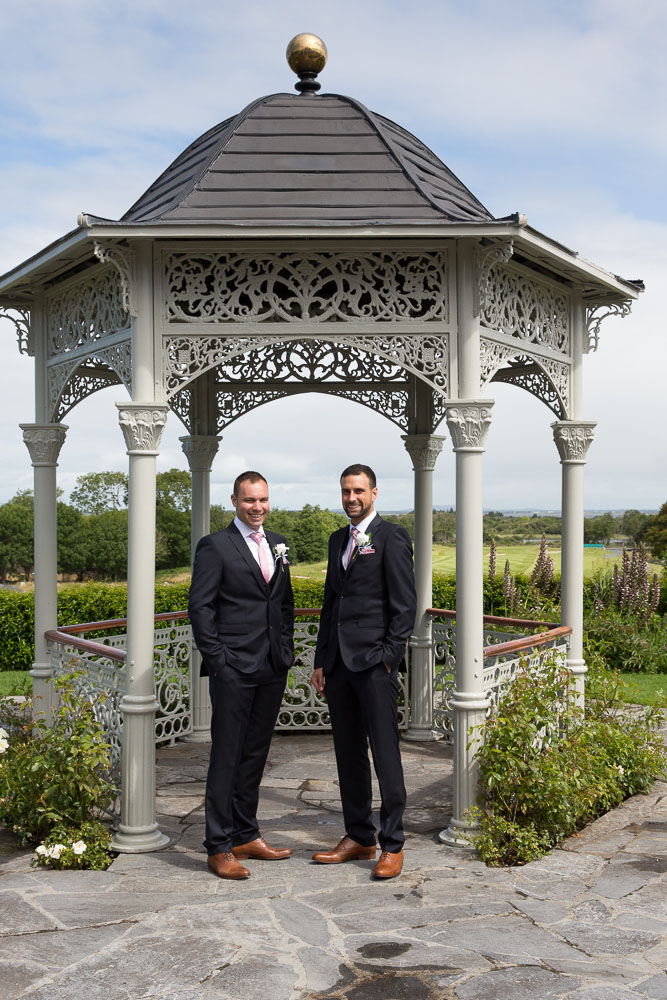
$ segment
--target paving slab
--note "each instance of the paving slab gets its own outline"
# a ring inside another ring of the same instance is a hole
[[[167,849],[149,855],[118,855],[108,872],[54,872],[31,868],[33,856],[6,831],[0,831],[0,996],[5,1000],[373,1000],[637,1000],[667,1000],[667,784],[661,782],[596,822],[543,859],[512,869],[487,869],[471,848],[451,848],[437,841],[451,811],[451,749],[441,744],[402,744],[408,794],[405,867],[400,878],[382,883],[372,879],[373,861],[319,866],[310,857],[315,850],[334,845],[344,834],[331,738],[329,734],[281,734],[274,739],[259,803],[262,832],[268,841],[293,846],[293,857],[278,863],[248,861],[253,876],[245,882],[226,882],[208,874],[203,846],[203,799],[209,746],[184,742],[158,752],[157,807],[160,826],[172,839]]]

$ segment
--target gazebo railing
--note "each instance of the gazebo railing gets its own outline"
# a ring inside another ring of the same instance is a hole
[[[483,691],[489,702],[488,714],[495,710],[502,695],[506,691],[522,661],[536,668],[548,649],[564,660],[568,647],[568,637],[572,631],[569,626],[532,620],[515,619],[484,615],[484,644]],[[445,742],[454,744],[454,720],[451,699],[455,686],[456,640],[456,612],[445,609],[429,608],[427,613],[433,620],[432,627],[434,670],[434,698],[433,703],[434,729],[441,734]],[[530,635],[508,639],[508,630],[533,630]],[[444,623],[434,619],[445,618]]]

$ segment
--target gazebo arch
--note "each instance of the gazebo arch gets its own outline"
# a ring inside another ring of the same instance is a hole
[[[480,723],[503,682],[484,669],[481,472],[494,401],[481,395],[492,381],[508,381],[538,396],[557,416],[553,429],[563,474],[562,622],[572,629],[567,661],[578,697],[583,698],[582,606],[583,467],[595,424],[582,418],[582,356],[595,345],[603,316],[627,311],[643,285],[609,274],[533,229],[519,213],[496,219],[432,152],[410,133],[348,97],[317,94],[320,84],[305,62],[297,67],[300,93],[265,96],[194,141],[118,221],[82,214],[74,230],[0,278],[0,307],[16,324],[20,351],[34,356],[36,373],[35,423],[21,425],[35,470],[35,692],[48,702],[53,667],[48,635],[56,628],[56,463],[67,432],[61,418],[81,399],[107,384],[124,383],[131,398],[116,405],[129,456],[129,513],[127,657],[117,708],[123,720],[121,821],[113,842],[117,850],[150,851],[165,843],[155,819],[154,785],[155,697],[154,647],[155,463],[169,407],[175,411],[189,433],[181,440],[192,471],[192,545],[208,530],[210,471],[224,427],[256,406],[290,393],[317,390],[345,396],[381,412],[401,428],[415,476],[415,566],[419,609],[410,645],[410,718],[406,738],[428,740],[434,737],[434,647],[430,611],[432,600],[432,476],[444,438],[434,433],[444,414],[456,454],[457,598],[454,679],[445,699],[454,724],[455,811],[443,840],[461,843],[476,790],[469,728]],[[195,730],[206,730],[206,688],[194,682]]]

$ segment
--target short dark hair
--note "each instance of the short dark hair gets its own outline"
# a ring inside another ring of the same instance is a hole
[[[256,471],[248,470],[236,477],[233,487],[233,495],[238,497],[238,492],[241,484],[247,481],[251,483],[255,483],[263,480],[268,486],[268,482],[263,475]]]
[[[376,477],[374,471],[367,465],[358,463],[348,466],[341,474],[340,479],[341,483],[343,479],[348,476],[353,476],[364,475],[368,478],[371,489],[376,488]]]

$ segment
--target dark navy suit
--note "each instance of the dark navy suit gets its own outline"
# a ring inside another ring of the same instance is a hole
[[[398,672],[403,663],[407,641],[415,624],[416,600],[411,539],[405,529],[385,521],[377,514],[365,531],[371,536],[367,551],[357,548],[346,570],[341,561],[349,539],[349,527],[341,528],[330,537],[325,591],[314,664],[323,670],[332,726],[346,833],[356,842],[369,846],[375,844],[375,827],[372,816],[372,791],[368,747],[369,742],[382,798],[379,841],[382,851],[399,852],[404,842],[402,819],[406,799],[398,736],[397,715]]]
[[[252,841],[260,835],[256,817],[259,787],[293,655],[294,608],[289,566],[278,560],[271,580],[267,585],[243,535],[232,522],[227,528],[202,538],[196,548],[188,608],[194,640],[202,656],[202,674],[208,674],[212,706],[212,744],[206,795],[206,847],[209,855],[230,851],[232,847]],[[286,540],[279,535],[265,530],[270,547]]]

